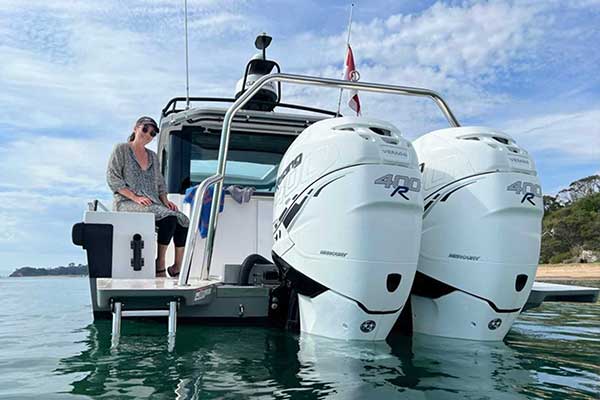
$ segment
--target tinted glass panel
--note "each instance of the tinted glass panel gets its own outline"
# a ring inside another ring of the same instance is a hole
[[[294,136],[232,132],[230,138],[225,185],[234,184],[244,186],[256,186],[257,191],[268,192],[274,191],[279,164],[285,152],[295,138]],[[191,136],[190,178],[193,185],[212,175],[216,172],[220,134],[206,132],[200,133],[195,132]]]

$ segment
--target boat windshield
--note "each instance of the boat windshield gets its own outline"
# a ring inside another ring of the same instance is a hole
[[[233,131],[230,137],[227,166],[224,185],[254,186],[259,192],[274,192],[279,164],[285,152],[296,136],[275,134],[243,133]],[[192,141],[190,163],[190,179],[193,186],[216,172],[220,135],[204,132],[193,134]]]

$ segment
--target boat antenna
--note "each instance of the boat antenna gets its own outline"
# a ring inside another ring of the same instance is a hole
[[[266,49],[270,44],[272,40],[272,37],[268,36],[265,31],[262,34],[258,35],[255,41],[255,47],[260,50],[262,51],[262,56],[263,60],[266,60]]]
[[[190,108],[189,84],[189,58],[188,35],[188,21],[187,4],[187,0],[184,0],[184,20],[185,42],[185,52],[186,74],[186,110]]]
[[[345,66],[348,49],[350,39],[352,19],[353,13],[354,3],[351,3],[350,10],[349,20],[348,24],[347,39],[345,49],[343,65],[342,78],[343,79],[345,75]],[[340,116],[340,111],[342,96],[343,89],[340,88],[338,103],[337,109],[336,116]]]

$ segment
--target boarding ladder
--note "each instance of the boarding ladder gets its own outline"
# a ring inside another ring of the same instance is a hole
[[[178,301],[170,301],[168,310],[157,309],[153,310],[123,310],[123,303],[119,301],[114,301],[112,308],[112,343],[114,348],[117,345],[120,337],[121,327],[121,321],[123,317],[168,317],[168,331],[169,347],[173,347],[176,332],[177,322],[177,317]]]

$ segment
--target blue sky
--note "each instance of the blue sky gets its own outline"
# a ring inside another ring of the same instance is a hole
[[[87,200],[98,198],[111,202],[104,175],[107,158],[114,143],[124,141],[134,120],[143,113],[157,117],[169,98],[185,94],[183,23],[183,0],[78,1],[74,0],[0,0],[0,169],[0,276],[22,265],[52,266],[85,261],[84,253],[70,243],[70,227],[81,219]],[[555,193],[575,179],[600,172],[600,4],[600,0],[544,1],[380,1],[356,1],[351,41],[362,80],[431,88],[444,96],[463,125],[486,125],[506,131],[534,155],[545,192]],[[231,96],[247,60],[254,54],[254,36],[264,30],[274,37],[269,53],[286,72],[341,77],[349,1],[237,1],[189,0],[191,89],[192,95]],[[435,106],[426,101],[362,94],[363,114],[391,120],[410,139],[446,124]],[[335,109],[337,92],[286,86],[283,100]]]

